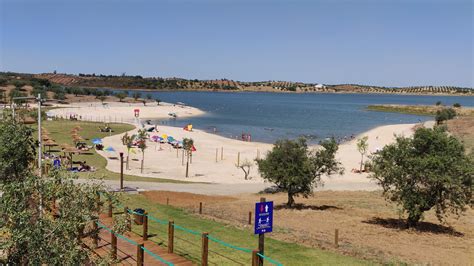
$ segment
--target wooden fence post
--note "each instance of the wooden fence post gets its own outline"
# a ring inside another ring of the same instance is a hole
[[[335,229],[335,237],[334,241],[335,241],[334,243],[336,248],[340,247],[339,246],[338,241],[339,243],[339,230],[337,229]]]
[[[126,218],[127,230],[127,231],[131,231],[131,218],[128,207],[126,205],[124,208],[124,213]]]
[[[97,248],[98,247],[98,243],[99,237],[98,238],[99,232],[99,230],[97,222],[93,221],[93,230],[94,232],[92,236],[93,236],[93,242],[94,248]]]
[[[221,160],[223,160],[223,147],[221,147]]]
[[[199,207],[199,214],[202,214],[202,202],[200,202]]]
[[[112,231],[111,234],[111,255],[113,260],[116,260],[117,258],[117,238],[114,231]]]
[[[203,266],[207,266],[208,264],[208,233],[202,233],[202,252],[201,265]]]
[[[173,253],[174,249],[174,221],[170,220],[168,226],[168,253]]]
[[[108,217],[112,217],[113,213],[113,208],[111,199],[108,199]]]
[[[240,152],[238,152],[237,161],[237,167],[241,166],[240,165]]]
[[[248,222],[249,225],[253,224],[252,223],[252,213],[253,212],[249,211]]]
[[[218,148],[216,148],[215,161],[217,164],[218,160]]]
[[[143,266],[144,264],[144,249],[143,251],[144,244],[138,244],[137,247],[137,266]]]
[[[146,211],[143,215],[143,241],[146,241],[148,238],[148,218],[147,213]]]
[[[258,266],[259,264],[259,258],[257,254],[258,252],[258,250],[253,250],[252,253],[252,266]]]

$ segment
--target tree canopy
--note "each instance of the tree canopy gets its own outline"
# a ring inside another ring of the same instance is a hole
[[[338,148],[338,145],[334,139],[324,141],[320,143],[320,148],[313,151],[308,151],[308,146],[305,139],[301,138],[296,140],[281,140],[277,141],[272,149],[264,159],[257,159],[258,169],[264,179],[276,184],[282,190],[288,192],[288,199],[287,206],[291,208],[294,204],[294,197],[300,195],[307,197],[311,195],[315,186],[319,186],[323,184],[321,177],[325,174],[330,175],[336,172],[342,173],[343,170],[339,162],[334,158]]]
[[[421,128],[416,131],[413,138],[397,137],[395,143],[386,146],[372,157],[373,173],[370,177],[375,180],[383,189],[386,198],[398,204],[404,212],[408,214],[408,226],[415,226],[422,217],[423,213],[434,208],[438,219],[442,222],[449,213],[458,214],[464,210],[466,205],[472,203],[472,198],[474,163],[465,153],[462,144],[455,138],[447,134],[443,129],[438,127],[434,129]]]
[[[36,176],[34,167],[35,147],[30,128],[8,119],[0,121],[0,167],[2,196],[0,198],[0,227],[7,234],[3,235],[1,250],[6,251],[7,263],[13,265],[33,264],[42,265],[75,265],[84,264],[90,256],[89,251],[82,246],[81,235],[83,231],[97,219],[98,206],[96,198],[99,192],[108,195],[101,183],[77,183],[73,181],[78,177],[61,169],[56,169],[42,177]]]

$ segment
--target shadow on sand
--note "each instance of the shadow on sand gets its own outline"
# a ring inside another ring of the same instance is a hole
[[[462,237],[465,235],[462,233],[457,231],[451,227],[446,226],[432,223],[428,222],[419,222],[417,226],[412,228],[408,228],[407,225],[406,220],[402,219],[386,218],[373,217],[373,218],[369,220],[363,221],[363,223],[378,225],[387,228],[401,230],[411,230],[424,233],[422,232],[437,234],[443,234],[450,235],[458,237]]]
[[[305,210],[316,210],[321,211],[333,209],[338,210],[342,209],[342,208],[330,205],[323,205],[319,206],[311,205],[307,205],[300,203],[296,203],[298,204],[294,204],[291,208],[289,207],[285,204],[276,205],[274,208],[276,210],[286,209]]]

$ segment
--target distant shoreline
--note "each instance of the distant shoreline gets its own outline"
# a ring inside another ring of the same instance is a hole
[[[84,88],[99,89],[109,90],[128,91],[135,91],[158,92],[208,92],[231,93],[272,93],[295,94],[348,94],[383,95],[387,95],[426,96],[437,96],[441,97],[450,96],[474,97],[474,94],[469,95],[463,94],[443,94],[435,93],[437,94],[415,93],[395,93],[373,92],[354,92],[342,91],[338,92],[326,91],[295,91],[265,90],[238,90],[210,89],[179,89],[175,90],[167,89],[159,89],[161,90],[153,89],[131,88],[121,88],[99,87],[90,87],[80,86]]]

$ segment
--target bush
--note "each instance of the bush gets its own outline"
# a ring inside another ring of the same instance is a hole
[[[455,103],[454,102],[453,107],[458,108],[462,107],[461,106],[461,104],[459,103]]]

